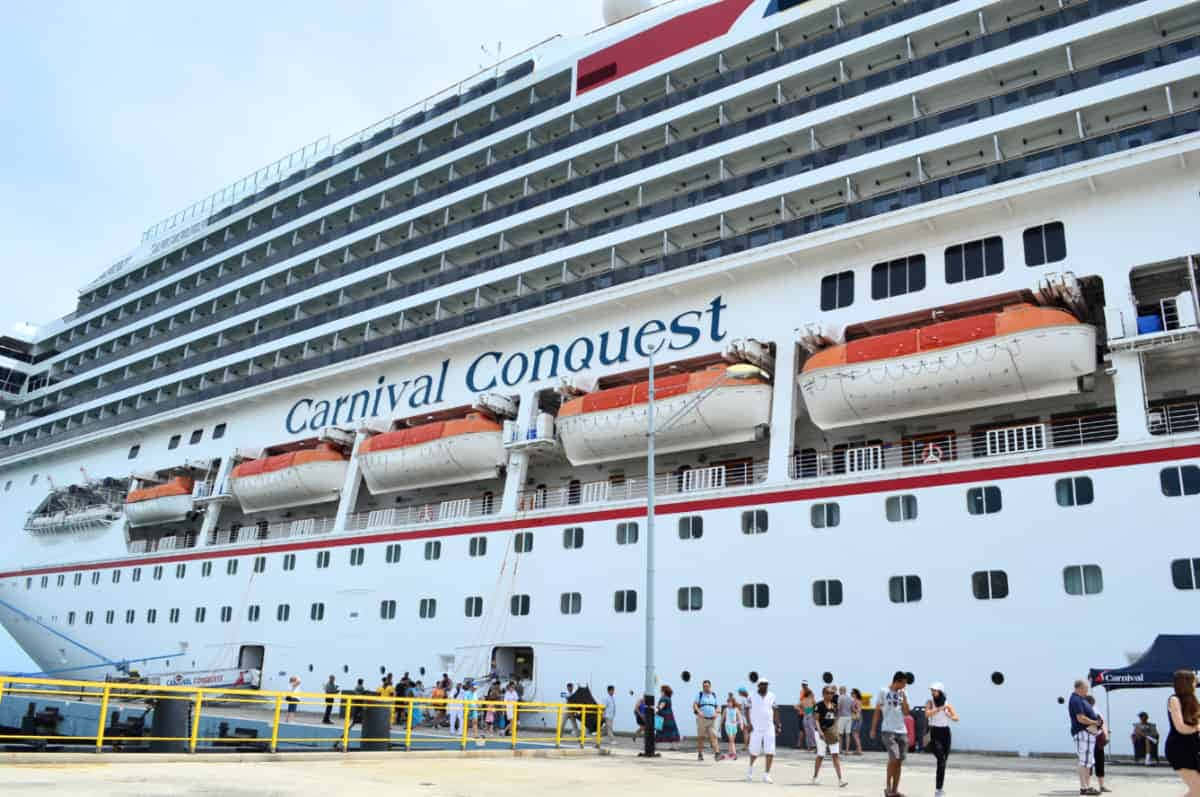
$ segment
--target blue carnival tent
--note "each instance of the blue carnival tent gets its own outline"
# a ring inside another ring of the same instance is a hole
[[[1119,689],[1172,687],[1175,670],[1186,669],[1200,672],[1200,635],[1158,635],[1148,651],[1135,662],[1125,667],[1089,670],[1089,681],[1093,687],[1102,687],[1109,691]]]

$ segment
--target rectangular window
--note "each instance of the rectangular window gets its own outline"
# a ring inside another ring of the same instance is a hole
[[[67,617],[67,625],[74,625],[76,617],[76,611],[69,611]]]
[[[616,541],[618,545],[629,545],[638,543],[639,533],[638,524],[633,522],[617,523],[616,530]]]
[[[769,588],[767,584],[747,584],[742,586],[742,605],[746,608],[766,608],[769,604]]]
[[[397,605],[395,600],[383,600],[380,605],[380,615],[381,619],[388,620],[394,619],[396,615],[396,607]]]
[[[891,522],[903,522],[915,520],[917,516],[917,502],[916,495],[905,495],[888,497],[885,502],[885,507],[887,520]]]
[[[201,565],[201,577],[203,578],[211,576],[212,570],[212,562],[203,562]]]
[[[482,536],[469,538],[469,557],[482,557],[486,555],[487,545],[487,538]]]
[[[295,554],[285,554],[283,558],[282,567],[283,571],[289,571],[294,570],[296,561]]]
[[[198,444],[202,439],[203,433],[203,429],[195,429],[191,434],[189,440],[189,444],[192,445]]]
[[[169,613],[169,623],[178,623],[180,619],[180,608],[172,608]]]
[[[220,621],[223,623],[227,623],[231,621],[233,611],[231,606],[222,606],[220,612]]]
[[[997,571],[977,571],[972,574],[972,590],[975,598],[979,600],[994,600],[1006,598],[1009,594],[1008,579],[1005,571],[995,570]]]
[[[177,579],[183,579],[186,575],[186,564],[181,563],[177,565],[175,573]]]
[[[248,622],[258,622],[260,618],[261,612],[259,605],[248,605],[247,616]]]
[[[482,616],[483,600],[481,596],[472,596],[465,599],[465,616],[469,618],[477,618]]]
[[[915,575],[907,575],[905,576],[896,576],[889,579],[889,596],[892,603],[899,603],[919,602],[922,597],[922,586],[920,577]]]
[[[146,615],[146,620],[147,624],[152,624],[156,623],[157,615],[157,610],[153,608],[147,610]]]
[[[49,576],[42,576],[40,579],[40,587],[44,589],[48,586],[49,580]],[[120,571],[114,571],[114,582],[119,581],[119,575]]]
[[[529,614],[530,610],[530,596],[526,594],[511,595],[510,604],[510,613],[514,616],[525,616]]]
[[[226,569],[227,575],[236,575],[238,568],[238,559],[231,559],[227,561]]]
[[[129,450],[127,458],[131,460],[137,457],[140,452],[140,445],[133,445]],[[7,486],[6,489],[7,492]]]
[[[637,594],[635,590],[617,590],[614,594],[614,611],[618,613],[632,613],[636,611],[637,605]]]
[[[813,601],[816,606],[836,606],[841,604],[843,599],[843,588],[841,580],[832,579],[828,580],[817,580],[813,582]]]
[[[131,572],[131,580],[134,582],[140,582],[141,572],[141,567],[134,567]],[[63,576],[59,576],[59,586],[63,586]]]
[[[1056,481],[1055,488],[1056,500],[1059,506],[1065,507],[1082,506],[1092,504],[1094,497],[1093,483],[1090,477],[1073,477]]]
[[[125,612],[125,622],[128,624],[132,624],[135,620],[135,610],[130,609]]]
[[[766,510],[756,509],[742,512],[741,517],[742,532],[746,535],[767,533],[768,525],[768,514]]]
[[[310,607],[310,620],[316,622],[322,621],[324,619],[325,611],[325,606],[323,602],[313,602]]]
[[[329,567],[331,559],[330,551],[318,551],[316,555],[316,569],[324,569]]]
[[[92,624],[94,619],[94,615],[93,611],[85,611],[84,619],[84,623],[88,625]]]
[[[1062,222],[1053,222],[1046,224],[1026,229],[1023,234],[1026,265],[1032,267],[1060,261],[1066,259],[1065,230]]]
[[[854,299],[854,274],[851,270],[827,276],[821,280],[820,291],[821,311],[827,311],[843,308],[852,304]]]
[[[121,570],[117,569],[112,571],[112,575],[111,577],[112,583],[119,583],[121,579]],[[47,584],[47,578],[43,576],[42,581],[42,587],[44,588]]]
[[[683,516],[678,519],[678,536],[682,540],[700,539],[703,535],[703,516]]]
[[[177,434],[170,437],[168,446],[169,450],[173,450],[177,448],[180,444],[181,440],[181,435]]]
[[[811,508],[810,518],[812,527],[816,529],[837,527],[840,522],[840,508],[838,503],[819,503],[813,505]]]
[[[1192,465],[1164,468],[1160,473],[1160,482],[1162,493],[1168,497],[1192,496],[1200,493],[1200,467]]]
[[[277,612],[276,616],[278,622],[287,622],[290,618],[290,604],[279,604],[277,607]]]
[[[1002,507],[1002,501],[1000,488],[996,486],[970,488],[967,492],[967,511],[972,515],[994,514],[1000,512]]]
[[[253,569],[254,573],[261,573],[265,572],[267,560],[265,556],[259,556],[254,559]]]
[[[520,532],[515,534],[514,549],[516,553],[521,554],[531,552],[533,545],[533,536],[532,532]]]
[[[82,582],[82,573],[74,573],[73,584],[75,586],[80,586]],[[155,569],[161,576],[161,567],[156,567]]]
[[[365,560],[365,549],[362,547],[355,547],[350,550],[349,555],[349,562],[350,566],[361,566]]]
[[[872,299],[879,300],[890,298],[923,290],[926,284],[925,261],[924,255],[914,255],[876,264],[872,269]]]
[[[163,569],[161,565],[154,567],[152,576],[154,580],[161,580],[163,573]]]
[[[214,426],[211,436],[213,440],[217,440],[223,438],[225,434],[227,426],[226,423],[221,423]]]
[[[105,614],[105,624],[113,624],[115,617],[115,612],[112,610],[107,610]]]
[[[703,590],[699,587],[683,587],[678,589],[677,596],[677,606],[679,611],[688,612],[701,611],[703,604]]]
[[[202,623],[205,621],[206,613],[206,607],[196,607],[194,614],[194,621],[197,623]]]
[[[956,283],[994,275],[1001,273],[1004,267],[1003,256],[1003,241],[998,235],[984,239],[973,241],[948,247],[945,251],[945,277],[947,283]]]
[[[1200,584],[1200,559],[1192,558],[1174,560],[1171,565],[1172,582],[1177,590],[1196,590]]]
[[[575,592],[562,593],[560,597],[560,612],[565,615],[576,615],[581,613],[582,598],[581,593]]]
[[[1103,585],[1101,568],[1097,565],[1076,565],[1065,567],[1063,571],[1064,587],[1068,595],[1090,595],[1102,592]]]
[[[433,619],[436,615],[437,601],[433,598],[422,598],[419,603],[419,617],[422,619]]]
[[[578,549],[583,547],[584,537],[584,529],[581,527],[570,527],[563,530],[563,547],[566,549]]]
[[[392,564],[399,563],[401,556],[401,548],[400,544],[389,544],[385,550],[385,563]]]

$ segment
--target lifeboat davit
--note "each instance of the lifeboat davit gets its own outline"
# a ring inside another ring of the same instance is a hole
[[[1077,393],[1079,377],[1096,371],[1096,330],[1065,311],[1020,303],[998,312],[980,314],[919,328],[867,337],[819,351],[807,360],[798,382],[810,417],[819,428],[828,429]]]
[[[663,453],[752,441],[757,437],[759,427],[770,422],[772,386],[761,378],[727,379],[725,366],[718,366],[707,370],[655,378],[655,416],[660,422],[676,414],[701,392],[725,380],[703,400],[667,429],[656,433],[656,451]],[[649,382],[639,383],[592,392],[564,403],[557,416],[557,428],[567,457],[572,464],[579,465],[634,457],[645,453],[647,446]]]
[[[369,491],[374,494],[493,478],[497,476],[500,468],[507,460],[500,423],[480,413],[469,413],[465,418],[433,422],[385,433],[366,439],[360,444],[357,457]]]
[[[177,522],[186,520],[193,509],[193,501],[192,494],[195,480],[187,476],[176,476],[164,484],[133,490],[128,493],[125,504],[125,514],[130,526],[135,527]]]
[[[344,483],[348,466],[348,458],[331,445],[322,443],[316,447],[248,461],[237,465],[230,474],[230,488],[244,512],[258,512],[334,501],[338,499]]]

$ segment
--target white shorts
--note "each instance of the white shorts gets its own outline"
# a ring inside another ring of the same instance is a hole
[[[757,730],[751,731],[748,749],[748,753],[754,756],[775,754],[775,734],[773,729],[763,731]]]
[[[1074,738],[1076,745],[1076,750],[1079,767],[1090,768],[1094,765],[1095,736],[1084,730],[1075,734]]]
[[[839,743],[827,743],[822,736],[818,736],[816,742],[816,755],[819,757],[825,757],[831,755],[840,755],[840,747]]]
[[[851,733],[852,729],[853,718],[850,716],[843,716],[837,718],[837,728],[839,736],[844,736]]]

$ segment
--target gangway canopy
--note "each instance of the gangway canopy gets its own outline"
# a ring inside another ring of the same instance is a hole
[[[1104,669],[1090,669],[1089,680],[1093,687],[1102,687],[1108,690],[1136,688],[1157,688],[1173,686],[1173,673],[1181,668],[1200,672],[1200,635],[1158,635],[1148,651],[1135,662],[1125,667]]]

